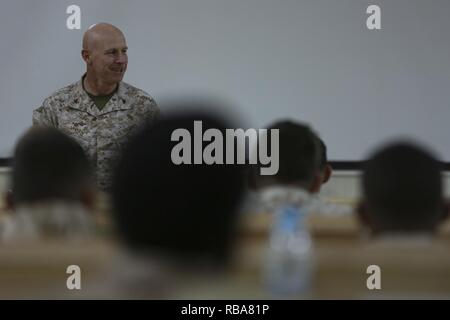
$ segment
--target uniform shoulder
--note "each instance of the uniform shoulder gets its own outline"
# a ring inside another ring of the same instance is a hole
[[[129,84],[122,82],[122,88],[120,89],[123,93],[123,98],[126,100],[130,100],[130,102],[133,106],[133,113],[151,122],[155,121],[160,118],[160,111],[159,107],[153,98],[153,97],[143,90],[135,87]]]
[[[123,91],[125,95],[137,98],[143,99],[147,99],[153,101],[154,101],[153,97],[149,94],[143,90],[124,82],[120,83],[123,87]]]
[[[57,90],[47,97],[44,101],[43,106],[50,104],[53,102],[58,101],[66,100],[70,98],[74,95],[75,89],[76,91],[77,82],[75,82]]]

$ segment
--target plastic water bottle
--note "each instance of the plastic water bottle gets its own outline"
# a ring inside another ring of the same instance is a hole
[[[293,297],[307,294],[310,290],[313,270],[312,239],[306,227],[305,223],[307,216],[307,209],[293,206],[284,206],[279,209],[276,215],[272,231],[269,242],[265,264],[264,281],[266,287],[271,294],[282,297]]]

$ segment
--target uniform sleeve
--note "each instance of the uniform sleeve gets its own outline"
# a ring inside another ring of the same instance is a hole
[[[38,108],[33,111],[32,120],[33,127],[34,126],[44,126],[57,127],[58,125],[57,119],[50,106],[47,100],[47,98],[42,105]]]

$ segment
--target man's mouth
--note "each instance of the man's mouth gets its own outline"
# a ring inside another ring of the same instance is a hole
[[[116,73],[123,73],[124,71],[124,69],[123,68],[114,69],[114,68],[110,70]]]

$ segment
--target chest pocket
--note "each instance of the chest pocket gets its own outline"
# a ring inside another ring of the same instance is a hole
[[[113,148],[117,150],[122,150],[136,130],[141,122],[139,118],[132,116],[131,111],[133,110],[119,110],[101,116],[99,119],[98,129],[100,138]]]
[[[88,155],[92,156],[94,151],[92,150],[95,146],[96,133],[97,129],[97,120],[93,116],[83,112],[76,110],[71,110],[62,114],[59,118],[59,123],[58,128],[63,132],[71,137],[80,144],[85,151]]]

